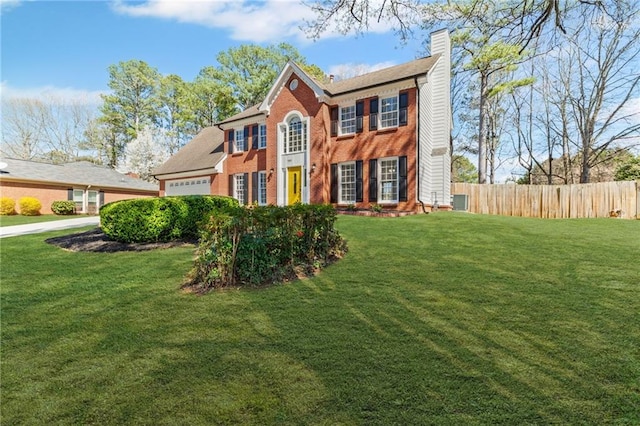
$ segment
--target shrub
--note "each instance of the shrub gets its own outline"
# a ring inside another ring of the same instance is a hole
[[[51,206],[51,209],[55,215],[73,215],[75,212],[75,203],[72,201],[63,200],[65,201],[54,201]]]
[[[342,256],[346,250],[346,244],[334,227],[336,216],[336,210],[331,205],[297,205],[286,207],[258,207],[251,209],[239,207],[226,209],[211,217],[203,230],[194,265],[188,277],[186,285],[202,289],[206,289],[240,285],[257,286],[280,281],[293,275],[297,269],[312,270],[319,268]]]
[[[7,197],[0,197],[0,215],[12,215],[16,214],[15,209],[15,200],[11,198]]]
[[[26,216],[35,216],[40,215],[40,210],[42,206],[39,200],[33,197],[22,197],[19,201],[20,210],[20,214]]]
[[[176,196],[172,197],[148,198],[118,201],[104,205],[100,210],[100,219],[102,230],[109,237],[120,242],[134,243],[197,239],[199,230],[198,225],[216,209],[239,205],[237,200],[229,197],[213,196]]]

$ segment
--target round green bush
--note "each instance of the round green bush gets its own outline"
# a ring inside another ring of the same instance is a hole
[[[100,221],[103,232],[109,237],[115,240],[128,243],[163,242],[184,239],[197,239],[199,231],[198,224],[208,218],[214,210],[231,206],[237,206],[238,202],[234,198],[219,196],[169,196],[171,197],[147,198],[118,201],[104,205],[100,210]]]
[[[36,216],[40,215],[40,211],[42,207],[41,202],[37,199],[33,197],[22,197],[19,201],[20,210],[20,214],[24,216]]]
[[[51,209],[55,215],[73,215],[75,212],[75,204],[73,201],[69,201],[65,200],[66,201],[54,201],[51,206]]]
[[[15,210],[15,200],[9,197],[0,197],[0,215],[13,215],[16,213]]]

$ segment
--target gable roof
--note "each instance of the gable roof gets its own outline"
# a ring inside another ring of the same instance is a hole
[[[226,124],[250,117],[269,114],[269,108],[292,73],[298,75],[314,92],[318,98],[336,96],[344,94],[426,75],[439,60],[442,54],[437,54],[422,58],[402,64],[386,68],[351,78],[330,83],[319,82],[309,75],[295,63],[290,61],[283,69],[271,88],[265,99],[261,104],[255,105],[218,123],[218,125]]]
[[[441,55],[437,54],[409,62],[379,70],[344,80],[340,80],[333,83],[320,84],[328,95],[333,96],[339,95],[355,91],[413,78],[419,76],[426,75],[436,63]]]
[[[163,164],[153,171],[153,175],[155,176],[211,169],[215,168],[226,156],[223,149],[224,139],[224,132],[217,127],[211,126],[203,129],[189,142]]]
[[[34,181],[45,183],[53,183],[69,185],[93,186],[97,188],[112,188],[130,190],[140,190],[154,192],[158,192],[158,185],[125,175],[107,167],[94,164],[86,161],[74,162],[62,164],[55,164],[8,158],[2,158],[7,165],[0,173],[0,179]]]

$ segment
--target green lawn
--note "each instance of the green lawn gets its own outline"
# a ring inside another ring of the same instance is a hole
[[[84,217],[84,215],[56,215],[50,214],[52,215],[25,216],[19,215],[4,216],[6,215],[0,215],[0,227],[6,226],[10,226],[27,224],[44,222],[60,220],[71,219],[75,218]]]
[[[2,424],[187,424],[325,424],[400,425],[535,424],[640,424],[640,220],[546,220],[440,213],[400,218],[339,217],[338,227],[350,245],[348,256],[313,278],[259,290],[228,290],[201,296],[183,293],[178,288],[192,261],[192,249],[185,247],[150,252],[100,254],[67,252],[43,243],[43,234],[1,240]],[[46,236],[69,233],[61,230]]]

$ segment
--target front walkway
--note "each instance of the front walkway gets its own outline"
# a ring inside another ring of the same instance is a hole
[[[70,219],[19,225],[3,227],[0,227],[0,238],[10,237],[29,234],[38,233],[56,230],[68,229],[94,225],[98,226],[100,220],[99,216],[89,216],[86,217]]]

